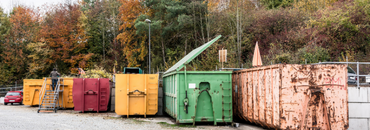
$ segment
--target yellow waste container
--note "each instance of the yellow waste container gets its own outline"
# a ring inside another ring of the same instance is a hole
[[[44,81],[45,80],[39,79],[24,79],[23,82],[23,104],[26,105],[34,106],[35,105],[39,105],[39,93],[41,89],[42,85]]]
[[[128,118],[130,114],[131,115],[144,115],[145,118],[147,114],[148,115],[154,115],[158,112],[158,74],[115,74],[115,82],[115,110],[116,114],[121,115],[127,115]]]
[[[42,79],[24,79],[23,82],[23,94],[24,92],[23,100],[23,104],[32,106],[39,105],[39,94],[41,89],[44,82],[44,78]],[[73,100],[72,92],[73,86],[73,78],[63,78],[64,80],[64,85],[62,85],[60,86],[60,90],[64,90],[63,91],[61,95],[59,95],[60,107],[65,108],[72,108],[74,107]],[[51,84],[51,81],[49,77],[47,80],[47,84]],[[48,90],[51,88],[48,86],[45,88]],[[44,97],[41,97],[41,101],[43,98]],[[62,97],[63,95],[63,99]]]

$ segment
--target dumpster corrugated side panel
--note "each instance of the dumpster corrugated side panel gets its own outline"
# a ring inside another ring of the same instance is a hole
[[[100,86],[99,89],[99,111],[107,111],[108,109],[109,100],[110,96],[110,84],[109,79],[103,78],[104,79],[99,79]]]
[[[74,108],[73,99],[73,78],[63,78],[64,80],[64,89],[61,85],[60,89],[63,90],[63,106],[61,107],[66,108]],[[62,96],[60,93],[59,97],[60,101],[62,100]]]
[[[116,74],[116,83],[115,87],[116,91],[115,98],[115,112],[119,115],[155,115],[158,109],[158,74]]]
[[[236,115],[241,114],[244,119],[269,128],[288,129],[306,129],[310,128],[325,129],[347,129],[348,125],[347,80],[347,72],[346,65],[271,65],[273,66],[260,67],[233,72],[234,79],[233,86],[237,85],[237,92],[234,89],[234,101],[244,101],[240,98],[247,98],[247,102],[243,102],[241,106],[244,111],[236,110]],[[240,81],[247,86],[238,85]],[[235,78],[239,76],[242,78]]]
[[[73,80],[73,94],[74,110],[77,111],[82,111],[83,109],[84,102],[83,101],[83,95],[84,97],[83,88],[84,83],[83,85],[84,80],[81,78],[76,78],[74,79]]]
[[[174,74],[163,78],[163,86],[165,98],[165,112],[167,113],[174,118],[178,117],[177,116],[177,87],[178,83],[177,82],[178,80],[177,75]]]
[[[147,115],[155,115],[158,111],[158,81],[159,75],[157,74],[145,74],[145,76],[147,83],[147,91],[146,96],[147,94],[146,103],[146,109]]]
[[[287,75],[282,76],[282,83],[291,88],[289,89],[283,89],[281,93],[281,98],[289,99],[289,97],[293,97],[289,103],[294,103],[302,101],[303,106],[288,104],[284,104],[282,116],[286,118],[286,124],[282,119],[281,127],[285,128],[300,124],[306,129],[310,127],[326,129],[348,129],[348,104],[347,81],[347,65],[319,65],[309,66],[291,65],[289,66],[283,66],[282,73]],[[289,110],[298,112],[301,111],[300,114],[290,115],[285,111]],[[293,118],[298,118],[301,117],[301,122],[294,122]],[[303,92],[309,93],[307,95]]]

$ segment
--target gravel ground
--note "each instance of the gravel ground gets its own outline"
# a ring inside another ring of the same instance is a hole
[[[240,127],[236,128],[228,125],[213,126],[212,124],[204,124],[198,125],[194,127],[190,124],[174,124],[174,119],[167,117],[150,117],[146,118],[138,117],[132,117],[128,118],[116,115],[115,113],[79,113],[75,111],[71,110],[60,110],[56,113],[37,113],[37,107],[32,107],[21,105],[16,104],[12,105],[8,104],[9,105],[0,105],[0,130],[21,130],[25,129],[30,130],[48,130],[52,129],[77,130],[84,129],[95,130],[99,129],[102,130],[109,129],[107,130],[124,129],[133,130],[170,129],[213,129],[217,130],[222,129],[222,130],[227,129],[234,130],[238,129],[243,130],[260,130],[261,128],[253,125],[240,123]]]

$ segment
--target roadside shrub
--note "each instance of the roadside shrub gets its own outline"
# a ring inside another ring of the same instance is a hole
[[[290,53],[283,53],[279,55],[274,56],[276,57],[275,58],[274,62],[277,63],[290,63],[292,57]]]
[[[299,59],[299,63],[301,64],[305,64],[305,61],[306,59],[308,64],[313,63],[317,63],[321,61],[328,61],[330,60],[330,56],[327,49],[323,48],[322,47],[315,44],[308,44],[308,45],[303,48],[302,48],[298,50],[297,55]]]

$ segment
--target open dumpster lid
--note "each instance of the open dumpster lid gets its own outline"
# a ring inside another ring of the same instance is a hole
[[[221,35],[218,36],[207,43],[195,49],[188,54],[179,61],[165,72],[163,73],[165,74],[173,71],[182,69],[185,65],[191,61],[196,57],[202,52],[206,49],[221,37]]]

